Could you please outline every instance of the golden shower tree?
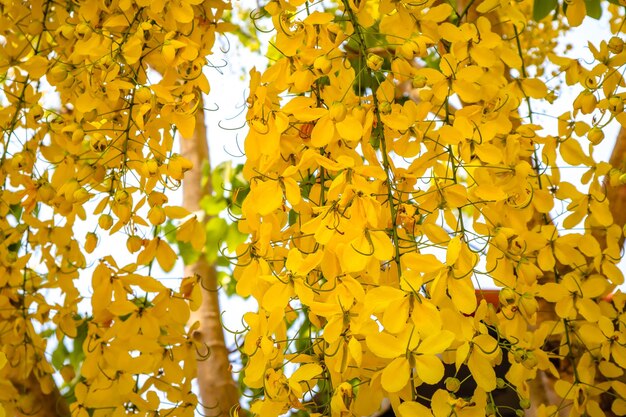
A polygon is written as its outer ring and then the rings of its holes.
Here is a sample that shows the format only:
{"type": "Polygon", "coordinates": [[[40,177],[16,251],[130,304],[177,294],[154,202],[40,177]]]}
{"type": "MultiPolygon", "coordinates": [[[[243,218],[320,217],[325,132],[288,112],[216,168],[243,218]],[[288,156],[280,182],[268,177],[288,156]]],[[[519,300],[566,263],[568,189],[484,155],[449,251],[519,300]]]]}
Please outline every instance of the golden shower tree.
{"type": "Polygon", "coordinates": [[[276,416],[288,411],[335,416],[373,415],[387,398],[397,416],[564,415],[597,416],[626,414],[626,340],[622,318],[626,297],[616,288],[625,281],[620,267],[624,214],[610,209],[620,204],[624,174],[622,143],[616,150],[612,165],[593,156],[609,124],[624,124],[624,4],[593,1],[339,1],[333,9],[302,1],[271,1],[265,8],[277,32],[271,47],[276,61],[263,73],[252,71],[244,172],[251,184],[239,228],[252,236],[239,250],[235,275],[238,295],[255,297],[259,310],[246,314],[244,385],[258,394],[250,407],[254,414],[276,416]],[[612,37],[588,43],[592,62],[584,62],[557,45],[569,29],[603,12],[609,12],[612,37]],[[499,306],[484,301],[483,287],[499,287],[499,306]],[[552,133],[538,123],[546,108],[555,122],[552,133]],[[576,98],[565,104],[552,105],[565,90],[576,98]],[[582,176],[562,176],[563,167],[580,167],[582,176]]]}
{"type": "MultiPolygon", "coordinates": [[[[619,266],[623,236],[623,144],[621,135],[610,163],[593,156],[609,124],[624,124],[624,4],[594,0],[360,1],[317,2],[272,0],[263,9],[275,31],[265,72],[251,71],[244,175],[251,187],[240,208],[239,229],[251,237],[237,249],[233,276],[239,296],[256,298],[258,310],[245,313],[240,379],[245,408],[261,416],[295,415],[358,416],[376,414],[387,401],[399,416],[626,415],[626,341],[623,317],[626,298],[617,288],[624,280],[619,266]],[[588,47],[593,60],[584,62],[557,45],[568,30],[604,12],[609,16],[612,38],[592,40],[588,47]],[[483,286],[499,287],[499,305],[484,301],[483,286]],[[555,113],[553,102],[567,90],[576,97],[555,113]],[[562,176],[564,165],[584,171],[580,179],[562,176]],[[543,128],[545,111],[556,120],[554,133],[543,128]],[[500,400],[502,392],[514,395],[514,402],[500,400]]],[[[157,279],[158,270],[171,271],[184,245],[201,254],[206,245],[206,224],[199,198],[209,193],[199,167],[207,157],[202,98],[210,86],[202,71],[217,34],[234,28],[222,18],[231,5],[218,0],[138,1],[134,0],[42,1],[0,1],[0,71],[2,89],[0,115],[0,413],[10,415],[65,416],[237,414],[237,391],[230,380],[228,354],[219,331],[215,272],[203,255],[190,257],[189,274],[174,291],[157,279]],[[185,181],[184,208],[168,203],[169,195],[185,181]],[[199,369],[203,409],[191,387],[199,369]],[[78,280],[89,280],[90,294],[81,293],[78,280]],[[90,307],[88,316],[78,313],[81,301],[90,307]],[[183,137],[181,151],[174,147],[176,135],[183,137]]]]}
{"type": "Polygon", "coordinates": [[[193,415],[198,403],[191,384],[196,377],[196,357],[207,353],[205,344],[196,335],[197,324],[187,327],[190,311],[201,306],[201,287],[196,276],[187,277],[175,291],[155,278],[157,268],[170,272],[178,258],[167,238],[185,242],[199,252],[205,246],[204,228],[198,217],[182,207],[168,204],[169,192],[179,187],[192,163],[174,148],[175,135],[193,136],[197,112],[203,110],[202,95],[210,90],[203,71],[217,34],[233,27],[222,20],[230,5],[220,0],[140,1],[6,1],[0,2],[0,67],[2,106],[0,112],[0,398],[1,415],[90,416],[137,414],[193,415]],[[89,281],[90,295],[79,292],[77,280],[89,281]],[[83,300],[90,308],[89,316],[79,315],[78,304],[83,300]],[[171,220],[178,226],[166,236],[164,224],[171,220]],[[99,259],[91,255],[98,245],[105,247],[99,259]],[[57,345],[51,358],[49,345],[57,345]]]}

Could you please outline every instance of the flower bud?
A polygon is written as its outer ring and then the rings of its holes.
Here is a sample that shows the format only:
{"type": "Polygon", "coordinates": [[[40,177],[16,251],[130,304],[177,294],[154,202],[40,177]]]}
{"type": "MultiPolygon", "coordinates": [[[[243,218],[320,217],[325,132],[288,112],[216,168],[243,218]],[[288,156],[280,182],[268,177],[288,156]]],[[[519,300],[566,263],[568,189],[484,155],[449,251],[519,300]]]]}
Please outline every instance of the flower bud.
{"type": "Polygon", "coordinates": [[[157,161],[154,159],[149,159],[145,161],[144,160],[142,167],[142,175],[149,177],[151,177],[155,176],[158,172],[159,167],[157,161]]]}
{"type": "Polygon", "coordinates": [[[387,101],[384,101],[379,104],[379,110],[381,114],[386,115],[391,113],[392,111],[392,107],[391,103],[387,101]]]}
{"type": "Polygon", "coordinates": [[[587,134],[587,138],[593,145],[597,145],[602,142],[604,138],[604,134],[602,130],[601,129],[597,127],[592,127],[587,134]]]}
{"type": "Polygon", "coordinates": [[[520,398],[520,400],[519,404],[522,409],[529,409],[531,405],[530,400],[526,398],[520,398]]]}
{"type": "Polygon", "coordinates": [[[98,223],[101,228],[105,230],[109,230],[112,226],[113,224],[113,219],[111,215],[107,214],[103,214],[98,218],[98,223]]]}
{"type": "Polygon", "coordinates": [[[447,377],[445,381],[445,386],[448,391],[453,393],[458,391],[461,385],[461,383],[459,379],[454,377],[447,377]]]}
{"type": "Polygon", "coordinates": [[[129,197],[129,194],[126,190],[122,189],[121,190],[117,190],[114,197],[115,201],[119,204],[123,204],[128,201],[129,197]]]}
{"type": "Polygon", "coordinates": [[[529,317],[534,315],[538,309],[538,304],[535,298],[532,294],[528,293],[524,293],[519,301],[519,306],[522,313],[529,317]]]}
{"type": "Polygon", "coordinates": [[[503,306],[507,306],[515,303],[517,296],[517,295],[514,290],[508,287],[504,287],[500,292],[498,296],[500,304],[503,306]]]}
{"type": "Polygon", "coordinates": [[[336,122],[340,122],[344,120],[347,114],[347,110],[346,106],[342,103],[340,102],[336,102],[330,107],[329,116],[330,114],[330,119],[336,122]]]}
{"type": "Polygon", "coordinates": [[[614,36],[609,40],[608,44],[608,48],[610,52],[614,54],[618,54],[622,52],[624,48],[624,41],[620,38],[616,36],[614,36]]]}
{"type": "Polygon", "coordinates": [[[573,104],[574,110],[581,110],[583,114],[588,114],[594,111],[596,107],[597,103],[597,99],[593,93],[589,90],[585,90],[578,95],[573,104]]]}
{"type": "Polygon", "coordinates": [[[419,48],[416,42],[412,40],[408,40],[398,47],[397,50],[398,55],[409,61],[413,60],[419,52],[419,48]]]}
{"type": "Polygon", "coordinates": [[[132,235],[128,237],[126,244],[127,248],[129,252],[134,253],[140,250],[142,246],[142,242],[143,243],[141,238],[135,235],[132,235]]]}
{"type": "Polygon", "coordinates": [[[425,76],[421,75],[416,75],[412,80],[412,87],[415,88],[422,88],[426,86],[427,84],[427,79],[425,76]]]}
{"type": "Polygon", "coordinates": [[[522,365],[526,368],[531,370],[533,369],[537,366],[538,362],[538,361],[535,355],[532,351],[527,351],[523,360],[522,361],[522,365]]]}
{"type": "Polygon", "coordinates": [[[86,252],[88,253],[92,253],[97,245],[98,241],[98,238],[96,234],[92,232],[88,232],[86,235],[86,239],[84,247],[86,252]]]}
{"type": "Polygon", "coordinates": [[[163,208],[159,206],[154,206],[149,210],[148,215],[148,219],[152,225],[159,225],[165,222],[166,218],[166,216],[163,208]]]}
{"type": "Polygon", "coordinates": [[[325,55],[321,55],[314,60],[313,65],[314,69],[318,71],[323,74],[327,74],[331,71],[332,67],[332,63],[330,59],[325,55]]]}
{"type": "Polygon", "coordinates": [[[609,98],[608,103],[608,107],[610,112],[614,114],[623,112],[624,108],[624,104],[622,98],[618,96],[613,96],[609,98]]]}
{"type": "Polygon", "coordinates": [[[72,143],[76,144],[81,143],[85,135],[83,130],[79,128],[75,130],[72,133],[71,139],[72,143]]]}
{"type": "Polygon", "coordinates": [[[384,58],[378,55],[371,53],[370,52],[366,60],[367,67],[374,71],[377,71],[381,69],[384,63],[384,58]]]}
{"type": "Polygon", "coordinates": [[[46,75],[47,79],[52,83],[59,83],[67,79],[68,75],[68,71],[66,67],[62,65],[56,65],[50,69],[49,69],[46,75]]]}
{"type": "Polygon", "coordinates": [[[138,103],[144,103],[150,101],[152,97],[152,93],[149,87],[143,86],[138,89],[137,89],[135,93],[134,98],[138,103]]]}

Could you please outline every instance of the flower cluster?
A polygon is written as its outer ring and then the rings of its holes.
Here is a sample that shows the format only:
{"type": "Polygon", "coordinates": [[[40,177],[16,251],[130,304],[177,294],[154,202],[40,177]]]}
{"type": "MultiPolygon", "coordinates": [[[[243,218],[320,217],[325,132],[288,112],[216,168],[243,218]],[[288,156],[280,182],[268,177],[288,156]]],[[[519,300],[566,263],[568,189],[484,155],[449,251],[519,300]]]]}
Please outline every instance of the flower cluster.
{"type": "Polygon", "coordinates": [[[162,227],[168,219],[180,219],[175,238],[202,251],[205,233],[198,220],[180,207],[168,205],[167,191],[178,187],[191,164],[173,149],[175,133],[190,137],[194,129],[195,111],[202,108],[202,95],[210,90],[203,70],[217,34],[232,28],[221,20],[231,5],[220,0],[188,0],[162,1],[128,0],[30,1],[10,0],[0,1],[0,357],[7,362],[0,371],[0,401],[9,414],[34,415],[41,405],[36,393],[47,395],[57,389],[47,347],[49,337],[57,335],[57,344],[67,344],[84,328],[86,332],[75,346],[85,359],[58,364],[65,382],[63,394],[76,399],[71,408],[73,415],[121,415],[131,412],[147,415],[157,410],[170,410],[171,415],[193,415],[197,400],[191,390],[197,352],[202,350],[185,327],[191,299],[197,305],[199,292],[194,278],[184,281],[179,291],[171,290],[150,276],[155,260],[165,272],[171,270],[178,257],[164,236],[162,227]],[[93,317],[80,317],[77,307],[82,298],[75,281],[91,275],[93,317]],[[90,255],[108,234],[122,242],[121,249],[97,261],[90,255]],[[116,260],[124,251],[131,263],[119,266],[116,260]],[[84,223],[88,216],[98,221],[84,223]]]}
{"type": "Polygon", "coordinates": [[[265,7],[276,29],[274,47],[281,55],[264,73],[252,71],[244,172],[252,187],[243,204],[240,231],[250,234],[250,240],[239,247],[235,275],[238,295],[255,297],[259,311],[244,315],[247,331],[241,350],[245,358],[244,384],[263,393],[250,406],[254,414],[273,417],[293,409],[333,416],[372,415],[386,397],[398,416],[468,416],[501,415],[511,408],[495,401],[497,390],[512,389],[519,398],[518,415],[531,405],[538,415],[550,415],[564,408],[573,416],[601,414],[601,392],[610,393],[608,407],[621,416],[626,412],[622,376],[624,334],[617,310],[623,296],[616,295],[612,304],[601,300],[624,280],[617,266],[623,234],[608,205],[607,188],[619,187],[620,168],[594,159],[594,148],[603,138],[603,128],[614,120],[624,124],[622,78],[626,55],[620,37],[589,46],[596,60],[592,69],[554,51],[554,36],[584,20],[587,1],[567,1],[566,13],[554,21],[532,22],[532,1],[487,0],[480,2],[434,2],[343,0],[322,11],[303,1],[272,0],[265,7]],[[556,93],[541,77],[551,65],[569,87],[582,92],[559,119],[557,135],[547,135],[535,121],[534,105],[553,102],[556,93]],[[556,404],[531,398],[531,386],[539,373],[558,378],[556,404]],[[499,310],[476,297],[485,283],[501,288],[499,310]],[[581,186],[560,175],[562,163],[587,168],[581,186]],[[456,394],[471,379],[476,383],[468,396],[456,394]],[[493,370],[504,361],[511,364],[504,375],[493,370]],[[432,398],[420,394],[428,384],[436,387],[432,398]],[[472,378],[458,379],[465,368],[472,378]],[[582,116],[594,114],[591,123],[582,116]]]}

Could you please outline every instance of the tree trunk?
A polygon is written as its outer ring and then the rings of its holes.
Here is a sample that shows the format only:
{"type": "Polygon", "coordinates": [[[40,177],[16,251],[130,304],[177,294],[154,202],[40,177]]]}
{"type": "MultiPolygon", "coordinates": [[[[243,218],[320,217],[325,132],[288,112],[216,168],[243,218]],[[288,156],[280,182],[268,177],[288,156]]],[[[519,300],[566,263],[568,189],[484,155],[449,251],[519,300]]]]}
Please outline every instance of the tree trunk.
{"type": "MultiPolygon", "coordinates": [[[[200,397],[203,404],[203,414],[207,416],[222,417],[228,417],[239,403],[239,393],[230,371],[229,353],[226,347],[220,316],[220,310],[218,296],[217,272],[214,265],[208,263],[203,255],[196,262],[185,267],[185,276],[197,275],[202,285],[202,303],[200,308],[191,314],[190,323],[200,321],[200,326],[195,332],[194,337],[203,342],[207,348],[207,352],[199,352],[198,363],[198,381],[200,397]]],[[[181,154],[193,163],[193,169],[186,173],[183,185],[183,206],[192,212],[200,210],[200,201],[206,195],[210,195],[212,191],[210,180],[202,185],[202,165],[209,162],[209,151],[207,141],[204,109],[197,110],[196,123],[193,136],[189,139],[181,138],[181,154]]]]}

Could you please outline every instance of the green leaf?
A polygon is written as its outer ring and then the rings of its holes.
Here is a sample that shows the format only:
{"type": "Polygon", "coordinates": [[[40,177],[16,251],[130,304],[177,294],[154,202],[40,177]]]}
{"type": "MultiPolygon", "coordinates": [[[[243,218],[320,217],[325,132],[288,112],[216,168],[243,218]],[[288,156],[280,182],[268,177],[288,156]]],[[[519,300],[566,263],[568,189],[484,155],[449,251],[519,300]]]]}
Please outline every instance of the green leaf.
{"type": "Polygon", "coordinates": [[[60,369],[64,365],[65,361],[69,354],[69,352],[66,347],[62,339],[58,344],[56,349],[52,352],[51,357],[51,363],[56,370],[60,369]]]}
{"type": "Polygon", "coordinates": [[[229,252],[234,253],[236,249],[240,244],[244,243],[247,239],[248,235],[240,232],[236,223],[232,223],[228,225],[228,229],[226,233],[225,240],[226,245],[229,252]]]}
{"type": "Polygon", "coordinates": [[[538,22],[550,14],[554,10],[555,10],[558,4],[558,0],[534,0],[533,11],[533,19],[538,22]]]}
{"type": "Polygon", "coordinates": [[[200,253],[192,247],[191,243],[187,242],[176,242],[177,244],[179,253],[182,258],[185,265],[190,265],[194,263],[199,259],[200,253]]]}
{"type": "Polygon", "coordinates": [[[600,0],[585,0],[586,10],[586,14],[590,17],[596,19],[600,19],[600,18],[602,14],[602,6],[600,2],[600,0]]]}
{"type": "Polygon", "coordinates": [[[85,357],[85,353],[83,350],[83,344],[86,339],[88,334],[88,330],[89,318],[86,318],[77,328],[77,335],[73,341],[72,352],[69,352],[69,356],[70,364],[76,369],[80,369],[80,365],[85,357]]]}
{"type": "Polygon", "coordinates": [[[290,209],[288,218],[289,222],[290,227],[291,226],[296,223],[298,217],[298,213],[293,210],[291,210],[290,209]]]}
{"type": "Polygon", "coordinates": [[[216,196],[204,196],[200,203],[201,207],[207,214],[211,216],[215,216],[222,212],[223,210],[227,208],[227,202],[224,198],[216,196]]]}

